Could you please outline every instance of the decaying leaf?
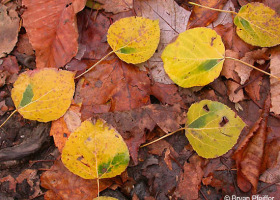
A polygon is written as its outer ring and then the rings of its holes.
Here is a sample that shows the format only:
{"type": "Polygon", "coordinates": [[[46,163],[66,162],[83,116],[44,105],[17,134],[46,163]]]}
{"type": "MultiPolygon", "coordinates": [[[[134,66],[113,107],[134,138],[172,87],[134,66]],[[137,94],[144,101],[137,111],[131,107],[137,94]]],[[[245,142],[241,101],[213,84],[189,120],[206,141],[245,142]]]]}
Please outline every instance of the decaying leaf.
{"type": "MultiPolygon", "coordinates": [[[[81,199],[86,200],[91,200],[96,197],[98,193],[98,189],[96,180],[90,180],[84,179],[68,171],[61,161],[56,161],[52,167],[41,175],[41,186],[49,190],[44,195],[45,200],[56,200],[60,199],[67,200],[81,199]]],[[[100,191],[104,190],[112,184],[112,181],[109,179],[100,180],[100,191]]]]}
{"type": "Polygon", "coordinates": [[[161,57],[164,63],[164,67],[166,72],[173,81],[180,86],[187,88],[195,86],[202,86],[206,85],[211,82],[218,77],[222,69],[223,64],[224,60],[225,48],[220,36],[213,30],[206,28],[193,28],[195,29],[190,29],[180,34],[179,35],[175,42],[168,45],[163,52],[161,57]]]}
{"type": "Polygon", "coordinates": [[[95,123],[89,120],[83,122],[79,128],[71,134],[66,143],[63,149],[61,159],[65,166],[73,173],[78,175],[83,178],[88,179],[93,179],[98,178],[98,179],[115,177],[116,175],[120,175],[126,168],[128,166],[129,158],[129,154],[128,149],[120,134],[112,127],[108,126],[103,120],[98,119],[95,123]]]}
{"type": "Polygon", "coordinates": [[[240,86],[241,85],[231,80],[227,80],[226,82],[227,88],[228,89],[227,92],[229,99],[232,102],[237,103],[245,99],[244,94],[242,89],[237,92],[235,92],[240,86]]]}
{"type": "Polygon", "coordinates": [[[238,13],[234,19],[234,23],[237,27],[236,31],[239,37],[249,44],[257,46],[266,47],[271,47],[280,44],[279,30],[280,26],[280,18],[274,10],[264,5],[265,4],[254,2],[256,3],[250,3],[242,6],[238,13]]]}
{"type": "Polygon", "coordinates": [[[99,196],[101,197],[98,197],[92,200],[118,200],[118,199],[111,197],[103,196],[99,196]]]}
{"type": "MultiPolygon", "coordinates": [[[[187,28],[189,29],[197,27],[203,27],[208,25],[217,19],[219,14],[221,13],[204,8],[196,6],[194,6],[187,28]]],[[[218,9],[222,9],[225,4],[228,1],[224,0],[197,0],[196,3],[206,6],[218,9]]]]}
{"type": "Polygon", "coordinates": [[[76,14],[84,8],[86,0],[60,0],[56,1],[48,0],[23,0],[23,3],[27,8],[22,17],[23,19],[23,24],[28,34],[31,43],[36,53],[36,60],[37,68],[51,67],[55,67],[57,68],[62,67],[74,57],[78,50],[78,34],[76,20],[76,14]]]}
{"type": "Polygon", "coordinates": [[[153,79],[156,82],[167,84],[173,83],[165,72],[163,67],[163,63],[161,59],[161,55],[164,49],[170,41],[178,35],[178,33],[185,32],[186,28],[190,14],[190,12],[180,6],[173,0],[164,0],[166,1],[158,0],[134,0],[134,8],[137,15],[154,20],[158,19],[161,32],[160,36],[160,40],[157,51],[155,53],[147,62],[141,64],[150,69],[150,72],[153,79]]]}
{"type": "Polygon", "coordinates": [[[126,17],[128,18],[123,18],[117,21],[113,24],[109,28],[107,36],[107,40],[109,44],[118,57],[122,60],[128,63],[136,64],[144,62],[151,58],[155,52],[158,46],[160,38],[160,31],[159,24],[158,20],[151,20],[146,18],[138,17],[126,17]]]}
{"type": "Polygon", "coordinates": [[[269,113],[270,105],[270,96],[268,96],[265,102],[263,110],[261,116],[251,129],[246,137],[239,146],[234,155],[233,158],[236,162],[237,170],[237,182],[238,186],[242,191],[247,192],[253,187],[252,193],[256,193],[257,187],[258,182],[262,164],[265,145],[267,133],[267,122],[269,113]]]}
{"type": "Polygon", "coordinates": [[[17,110],[24,118],[32,120],[36,120],[42,122],[46,122],[58,119],[66,112],[70,105],[72,100],[75,88],[74,77],[74,73],[67,71],[48,68],[29,71],[27,71],[19,75],[19,76],[15,83],[11,93],[12,98],[14,103],[17,110]]]}
{"type": "Polygon", "coordinates": [[[15,10],[11,9],[8,10],[6,6],[1,3],[0,6],[0,45],[0,58],[5,56],[11,52],[16,44],[18,35],[18,32],[20,28],[19,25],[19,18],[17,13],[15,10]]]}
{"type": "Polygon", "coordinates": [[[229,151],[236,143],[241,131],[244,128],[245,124],[232,110],[225,105],[221,103],[213,101],[207,100],[203,100],[199,102],[191,105],[187,114],[186,130],[185,134],[193,148],[199,155],[205,158],[214,158],[222,155],[229,151]]]}
{"type": "Polygon", "coordinates": [[[198,199],[199,197],[199,191],[201,182],[203,175],[204,174],[202,169],[204,161],[201,157],[197,156],[193,156],[190,160],[190,163],[185,162],[184,166],[184,170],[185,171],[181,172],[177,187],[174,193],[176,197],[180,197],[182,199],[187,199],[191,200],[198,199]]]}
{"type": "MultiPolygon", "coordinates": [[[[100,0],[96,0],[100,5],[99,4],[99,9],[103,9],[107,12],[111,12],[115,14],[118,13],[127,11],[133,8],[133,0],[100,0]]],[[[90,4],[87,6],[91,8],[91,5],[90,4]]]]}
{"type": "MultiPolygon", "coordinates": [[[[279,80],[277,80],[271,77],[270,79],[270,83],[271,103],[271,107],[270,111],[275,113],[276,114],[280,114],[280,84],[279,80]]],[[[276,49],[272,52],[271,51],[271,55],[270,60],[271,58],[270,66],[271,74],[272,74],[279,77],[280,75],[280,48],[276,49]]]]}

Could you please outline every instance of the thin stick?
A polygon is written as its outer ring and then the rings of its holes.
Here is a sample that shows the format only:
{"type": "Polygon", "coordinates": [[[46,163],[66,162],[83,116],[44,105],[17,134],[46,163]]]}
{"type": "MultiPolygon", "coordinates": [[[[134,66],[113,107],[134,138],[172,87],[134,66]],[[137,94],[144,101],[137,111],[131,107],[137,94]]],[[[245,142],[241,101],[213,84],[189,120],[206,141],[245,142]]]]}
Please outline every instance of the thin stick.
{"type": "Polygon", "coordinates": [[[17,111],[18,110],[14,110],[9,116],[0,126],[0,128],[14,115],[17,111]]]}
{"type": "Polygon", "coordinates": [[[237,15],[239,13],[237,13],[233,11],[224,10],[212,8],[207,6],[202,6],[204,5],[197,4],[193,2],[189,2],[189,4],[197,6],[208,9],[221,12],[229,13],[237,15]]]}
{"type": "Polygon", "coordinates": [[[258,68],[243,61],[235,58],[229,57],[225,57],[226,59],[230,59],[241,63],[250,67],[261,72],[274,78],[278,80],[280,80],[280,78],[276,76],[265,71],[258,68]]]}
{"type": "Polygon", "coordinates": [[[97,65],[105,59],[110,55],[115,52],[113,51],[110,52],[102,58],[92,66],[84,72],[76,77],[74,78],[76,79],[82,76],[88,72],[97,65]]]}
{"type": "Polygon", "coordinates": [[[173,134],[182,130],[183,130],[187,129],[185,127],[183,128],[177,129],[176,131],[169,133],[155,140],[140,146],[140,148],[142,148],[146,146],[150,145],[167,137],[173,135],[173,134]]]}

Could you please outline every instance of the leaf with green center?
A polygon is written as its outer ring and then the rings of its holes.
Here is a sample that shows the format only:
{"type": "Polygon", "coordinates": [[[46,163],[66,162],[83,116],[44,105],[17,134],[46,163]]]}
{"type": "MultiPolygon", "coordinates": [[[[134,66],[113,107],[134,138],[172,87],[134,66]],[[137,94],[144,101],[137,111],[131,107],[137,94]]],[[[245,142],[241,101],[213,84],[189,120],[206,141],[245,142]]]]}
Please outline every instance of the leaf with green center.
{"type": "Polygon", "coordinates": [[[75,88],[74,77],[74,73],[67,71],[50,68],[42,68],[44,69],[29,71],[25,72],[19,75],[18,79],[15,81],[14,86],[11,93],[12,98],[17,110],[24,118],[32,120],[36,120],[42,122],[46,122],[55,120],[59,118],[65,114],[71,103],[73,96],[75,88]]]}
{"type": "Polygon", "coordinates": [[[255,3],[250,3],[243,6],[235,17],[234,19],[234,23],[237,27],[236,31],[239,37],[246,42],[252,45],[263,47],[271,47],[280,44],[280,36],[279,32],[280,28],[280,18],[274,10],[268,7],[261,3],[255,3]]]}
{"type": "Polygon", "coordinates": [[[160,34],[159,21],[157,20],[151,20],[146,18],[138,17],[126,17],[128,18],[123,18],[117,21],[111,25],[108,31],[107,40],[109,44],[118,57],[122,60],[128,63],[136,64],[144,62],[153,56],[156,50],[159,43],[160,38],[160,34]]]}
{"type": "Polygon", "coordinates": [[[234,112],[224,104],[218,102],[207,100],[203,100],[197,103],[191,105],[187,114],[186,131],[186,136],[195,151],[201,156],[205,158],[214,158],[222,155],[229,151],[236,143],[239,136],[241,132],[245,125],[241,118],[238,117],[235,112],[234,112]]]}
{"type": "Polygon", "coordinates": [[[220,36],[213,30],[208,28],[193,28],[181,33],[175,41],[167,46],[163,52],[161,57],[164,63],[164,68],[166,72],[173,81],[178,85],[182,87],[187,88],[195,86],[202,86],[206,85],[211,82],[218,77],[222,69],[223,64],[224,60],[225,48],[220,36]]]}
{"type": "Polygon", "coordinates": [[[82,123],[80,127],[73,132],[68,139],[62,152],[62,161],[64,164],[70,171],[79,176],[86,179],[105,178],[110,178],[120,174],[125,170],[128,165],[129,161],[129,152],[125,142],[121,136],[114,128],[110,127],[102,120],[97,120],[95,124],[91,121],[87,120],[82,123]]]}

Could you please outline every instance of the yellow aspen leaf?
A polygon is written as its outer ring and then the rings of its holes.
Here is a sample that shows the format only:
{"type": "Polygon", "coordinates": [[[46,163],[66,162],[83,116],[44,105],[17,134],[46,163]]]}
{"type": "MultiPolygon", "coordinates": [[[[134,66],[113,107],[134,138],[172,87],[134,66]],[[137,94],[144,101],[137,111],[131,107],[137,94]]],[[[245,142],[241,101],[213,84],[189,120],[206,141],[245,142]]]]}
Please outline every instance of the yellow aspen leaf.
{"type": "Polygon", "coordinates": [[[104,196],[99,196],[101,197],[97,197],[92,200],[119,200],[117,199],[112,197],[104,196]]]}
{"type": "Polygon", "coordinates": [[[163,52],[161,57],[164,63],[164,68],[166,72],[173,81],[178,85],[182,87],[187,88],[195,86],[203,86],[208,84],[218,77],[222,69],[225,53],[225,48],[220,36],[213,30],[208,28],[200,27],[202,28],[198,28],[190,29],[180,34],[175,41],[167,46],[163,52]]]}
{"type": "Polygon", "coordinates": [[[218,102],[207,100],[203,100],[199,102],[191,105],[187,114],[186,130],[185,134],[193,148],[197,152],[199,156],[206,158],[214,158],[222,155],[229,151],[236,143],[239,136],[241,132],[245,125],[241,118],[236,115],[230,108],[223,104],[218,102]]]}
{"type": "Polygon", "coordinates": [[[70,105],[72,100],[75,88],[74,77],[75,74],[71,72],[63,70],[59,70],[52,68],[42,68],[44,69],[39,69],[25,72],[20,74],[14,84],[14,88],[12,89],[11,96],[17,110],[24,118],[32,120],[36,120],[42,122],[46,122],[55,120],[61,117],[66,112],[70,105]]]}
{"type": "Polygon", "coordinates": [[[114,128],[109,126],[102,120],[98,119],[95,123],[89,120],[83,122],[80,127],[76,129],[76,131],[72,133],[66,142],[62,152],[62,161],[67,168],[73,173],[81,177],[86,179],[105,178],[110,178],[120,174],[125,170],[128,165],[129,161],[129,152],[125,142],[121,136],[114,128]]]}
{"type": "Polygon", "coordinates": [[[146,18],[140,17],[126,17],[128,18],[123,18],[117,21],[111,25],[108,31],[107,38],[108,43],[119,58],[124,61],[128,63],[136,64],[144,62],[151,58],[155,52],[159,43],[160,37],[160,29],[158,20],[151,20],[146,18]]]}
{"type": "Polygon", "coordinates": [[[279,32],[280,28],[280,18],[274,10],[264,5],[265,4],[254,2],[256,3],[250,3],[243,6],[235,17],[234,20],[234,24],[237,26],[236,31],[239,37],[247,43],[257,46],[264,47],[271,47],[280,44],[280,36],[279,32]]]}

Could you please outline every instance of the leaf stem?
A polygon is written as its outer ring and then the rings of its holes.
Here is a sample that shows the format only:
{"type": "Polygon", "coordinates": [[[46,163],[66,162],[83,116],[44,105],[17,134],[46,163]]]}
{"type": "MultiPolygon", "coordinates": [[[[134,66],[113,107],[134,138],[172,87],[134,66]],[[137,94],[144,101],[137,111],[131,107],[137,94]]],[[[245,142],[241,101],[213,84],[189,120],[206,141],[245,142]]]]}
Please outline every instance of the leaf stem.
{"type": "Polygon", "coordinates": [[[239,62],[252,68],[261,72],[274,78],[280,81],[280,78],[274,75],[267,72],[256,67],[241,60],[235,58],[229,57],[225,57],[225,59],[229,59],[239,62]]]}
{"type": "Polygon", "coordinates": [[[105,59],[110,55],[115,52],[113,51],[110,52],[102,58],[92,66],[84,72],[76,77],[74,78],[76,79],[82,76],[88,72],[97,65],[105,59]]]}
{"type": "Polygon", "coordinates": [[[177,129],[177,130],[167,134],[155,140],[140,146],[140,148],[142,148],[146,146],[150,145],[167,137],[173,135],[173,134],[182,130],[188,129],[185,127],[183,128],[177,129]]]}
{"type": "Polygon", "coordinates": [[[9,116],[0,126],[0,128],[14,115],[17,111],[18,110],[14,110],[9,116]]]}
{"type": "Polygon", "coordinates": [[[189,4],[197,6],[208,9],[221,12],[234,14],[236,15],[239,13],[232,11],[224,10],[212,8],[210,7],[201,5],[193,2],[189,2],[189,4]]]}

